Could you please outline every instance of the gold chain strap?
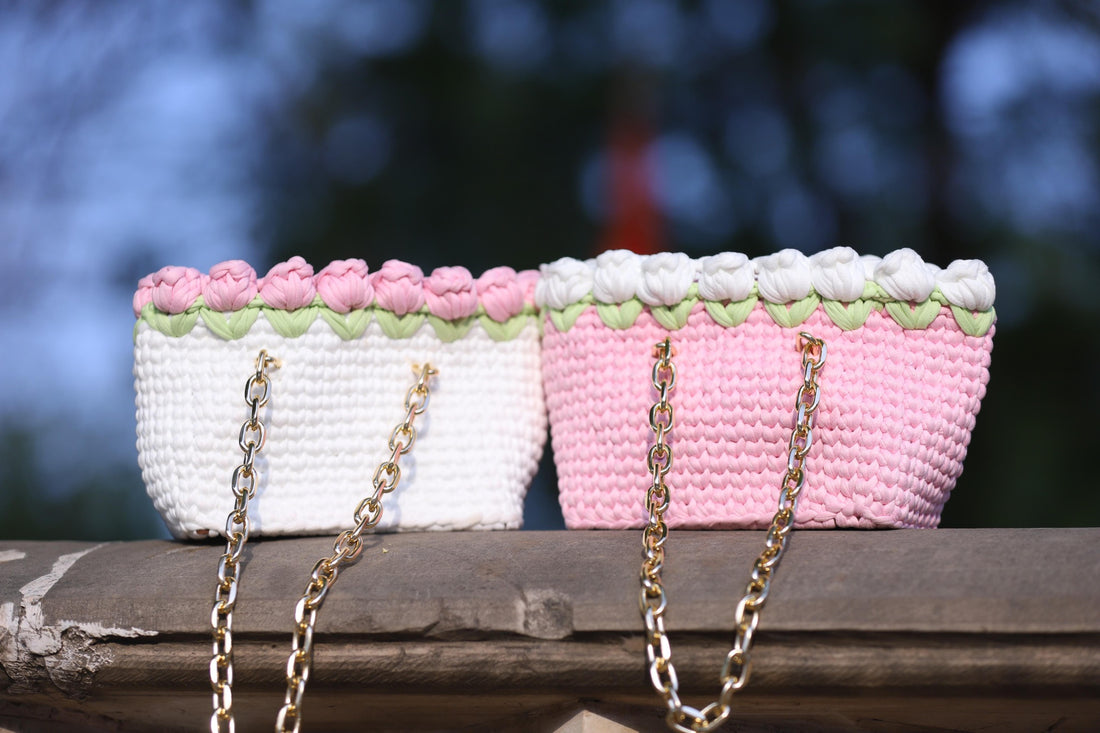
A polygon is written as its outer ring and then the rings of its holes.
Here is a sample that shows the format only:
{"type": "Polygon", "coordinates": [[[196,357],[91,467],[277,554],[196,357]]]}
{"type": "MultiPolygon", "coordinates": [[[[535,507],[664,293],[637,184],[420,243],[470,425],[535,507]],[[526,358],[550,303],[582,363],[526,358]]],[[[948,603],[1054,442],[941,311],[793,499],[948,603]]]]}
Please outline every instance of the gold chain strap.
{"type": "Polygon", "coordinates": [[[802,356],[803,382],[797,393],[795,426],[789,442],[787,468],[781,484],[779,506],[767,533],[764,550],[755,561],[746,591],[735,609],[735,641],[727,656],[720,675],[721,689],[718,700],[700,710],[683,704],[678,694],[678,680],[671,658],[671,646],[665,630],[664,619],[667,601],[661,578],[668,528],[662,517],[670,504],[670,492],[665,480],[674,460],[667,439],[674,423],[674,410],[667,397],[676,383],[676,370],[671,360],[674,353],[669,338],[656,345],[652,381],[660,396],[650,411],[650,426],[656,436],[656,443],[648,452],[647,463],[653,479],[646,498],[649,521],[643,532],[644,557],[641,574],[640,606],[645,625],[649,674],[653,686],[668,706],[666,722],[671,729],[683,733],[699,733],[715,729],[730,716],[732,696],[747,684],[751,669],[751,646],[770,587],[772,573],[783,555],[805,479],[803,464],[813,442],[814,415],[820,400],[818,374],[826,361],[826,344],[804,331],[799,336],[799,347],[802,356]]]}
{"type": "Polygon", "coordinates": [[[409,452],[415,443],[417,432],[413,425],[415,418],[427,409],[429,402],[429,379],[438,373],[430,364],[412,366],[418,374],[417,382],[408,390],[405,400],[406,417],[392,432],[389,441],[391,456],[377,467],[372,480],[374,493],[359,503],[354,513],[355,527],[341,533],[335,541],[333,554],[318,561],[313,569],[306,590],[295,606],[292,651],[287,662],[287,688],[283,705],[277,715],[276,730],[283,733],[300,731],[302,717],[301,707],[312,664],[313,640],[317,614],[342,565],[353,562],[362,550],[362,534],[377,525],[382,515],[381,497],[396,488],[400,477],[399,457],[409,452]]]}
{"type": "Polygon", "coordinates": [[[266,439],[266,429],[259,417],[259,410],[267,404],[270,394],[270,381],[267,375],[268,367],[277,368],[282,364],[262,349],[256,359],[256,371],[248,378],[245,388],[245,401],[250,409],[250,415],[240,429],[238,443],[244,455],[243,461],[232,473],[231,487],[235,500],[234,508],[227,517],[225,531],[227,542],[225,553],[220,558],[217,573],[218,583],[211,615],[211,624],[213,631],[213,655],[210,665],[210,678],[213,691],[213,713],[210,720],[211,733],[236,731],[232,710],[233,655],[232,636],[232,614],[236,603],[241,554],[249,536],[251,525],[247,512],[249,500],[254,497],[259,476],[254,466],[255,457],[263,447],[266,439]]]}

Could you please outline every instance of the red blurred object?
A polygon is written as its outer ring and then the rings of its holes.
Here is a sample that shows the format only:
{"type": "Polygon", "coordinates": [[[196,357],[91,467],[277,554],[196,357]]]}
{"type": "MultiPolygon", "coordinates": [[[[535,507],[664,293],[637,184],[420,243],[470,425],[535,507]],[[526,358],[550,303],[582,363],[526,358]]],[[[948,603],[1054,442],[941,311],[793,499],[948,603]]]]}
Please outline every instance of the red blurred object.
{"type": "Polygon", "coordinates": [[[609,193],[609,213],[606,227],[598,250],[625,249],[641,254],[650,254],[663,250],[662,222],[653,194],[653,175],[647,153],[653,137],[650,125],[640,115],[620,114],[613,124],[609,149],[608,179],[609,193]]]}

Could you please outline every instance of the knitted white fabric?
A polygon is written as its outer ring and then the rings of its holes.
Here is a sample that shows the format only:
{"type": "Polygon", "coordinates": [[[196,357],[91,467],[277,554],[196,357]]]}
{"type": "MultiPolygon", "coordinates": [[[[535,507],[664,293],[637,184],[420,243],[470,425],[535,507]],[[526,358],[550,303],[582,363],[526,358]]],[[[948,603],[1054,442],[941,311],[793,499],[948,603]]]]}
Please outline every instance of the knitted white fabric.
{"type": "Polygon", "coordinates": [[[412,451],[401,459],[401,480],[396,490],[384,496],[379,530],[507,529],[521,526],[524,493],[536,470],[546,438],[546,416],[542,389],[538,326],[533,318],[515,339],[494,342],[477,323],[463,338],[446,344],[426,323],[409,339],[389,339],[373,321],[360,339],[343,340],[320,318],[297,339],[280,336],[261,314],[246,335],[229,341],[212,334],[201,319],[186,337],[169,337],[140,321],[135,334],[135,376],[139,462],[148,493],[174,536],[193,539],[222,533],[233,502],[229,479],[242,458],[237,435],[248,414],[243,388],[261,348],[282,361],[282,368],[270,372],[271,397],[260,416],[267,430],[266,444],[255,463],[261,479],[249,510],[254,535],[332,534],[351,526],[356,505],[372,492],[371,478],[378,464],[389,457],[388,438],[403,418],[405,394],[416,379],[411,364],[430,362],[440,373],[431,380],[430,407],[416,421],[418,436],[412,451]]]}

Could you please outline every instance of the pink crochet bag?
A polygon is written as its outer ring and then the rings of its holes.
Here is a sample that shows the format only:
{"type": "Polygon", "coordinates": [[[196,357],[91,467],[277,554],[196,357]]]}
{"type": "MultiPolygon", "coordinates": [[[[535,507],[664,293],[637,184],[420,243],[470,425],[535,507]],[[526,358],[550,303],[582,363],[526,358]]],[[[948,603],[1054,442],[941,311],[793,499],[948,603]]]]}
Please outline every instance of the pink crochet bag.
{"type": "Polygon", "coordinates": [[[543,308],[543,375],[564,518],[570,528],[640,528],[646,523],[645,488],[650,480],[644,455],[655,438],[646,417],[656,394],[650,378],[654,344],[669,336],[677,354],[678,375],[672,448],[676,459],[667,480],[675,492],[666,518],[671,527],[700,528],[767,527],[776,509],[777,484],[787,467],[787,442],[793,426],[792,403],[803,375],[789,366],[798,331],[809,331],[828,344],[829,362],[822,374],[822,395],[803,497],[795,516],[796,527],[934,527],[959,474],[988,379],[994,320],[994,282],[983,262],[959,259],[941,271],[906,248],[880,258],[862,257],[845,247],[807,257],[792,249],[754,260],[733,252],[694,260],[683,254],[666,253],[645,257],[613,250],[585,263],[568,258],[543,266],[535,300],[543,308]]]}

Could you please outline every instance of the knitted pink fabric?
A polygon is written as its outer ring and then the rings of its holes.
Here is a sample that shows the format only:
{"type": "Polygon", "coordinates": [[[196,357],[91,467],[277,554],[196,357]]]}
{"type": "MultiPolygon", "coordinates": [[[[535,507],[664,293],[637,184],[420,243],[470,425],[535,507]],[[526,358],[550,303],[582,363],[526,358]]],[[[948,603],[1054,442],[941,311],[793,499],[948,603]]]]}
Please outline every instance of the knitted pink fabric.
{"type": "Polygon", "coordinates": [[[646,452],[654,440],[646,416],[657,395],[650,381],[653,345],[669,335],[676,350],[677,384],[671,396],[676,418],[671,440],[675,461],[668,478],[672,500],[666,518],[670,526],[688,528],[766,527],[776,510],[801,370],[796,341],[799,330],[826,340],[829,356],[820,377],[822,396],[813,445],[806,462],[806,487],[798,505],[796,525],[804,527],[934,527],[957,479],[988,379],[993,330],[978,338],[964,334],[946,306],[926,330],[905,330],[882,311],[873,312],[861,328],[844,332],[819,308],[798,329],[781,328],[758,304],[745,323],[730,329],[718,324],[697,303],[685,327],[670,333],[645,310],[630,329],[614,330],[603,323],[591,305],[567,332],[558,332],[548,317],[544,324],[543,373],[564,518],[570,528],[639,528],[645,524],[646,452]]]}

